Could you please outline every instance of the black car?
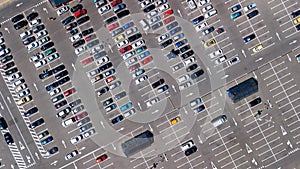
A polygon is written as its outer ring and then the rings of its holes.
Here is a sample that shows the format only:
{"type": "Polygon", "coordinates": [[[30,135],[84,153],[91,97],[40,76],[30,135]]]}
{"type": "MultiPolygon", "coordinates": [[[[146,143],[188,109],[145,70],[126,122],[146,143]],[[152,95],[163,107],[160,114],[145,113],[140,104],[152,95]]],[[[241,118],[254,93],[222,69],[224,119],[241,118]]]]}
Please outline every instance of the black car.
{"type": "Polygon", "coordinates": [[[32,108],[25,112],[24,115],[26,117],[28,117],[37,112],[38,112],[38,108],[36,107],[32,107],[32,108]]]}
{"type": "Polygon", "coordinates": [[[46,28],[45,27],[44,25],[38,25],[33,28],[33,32],[36,33],[46,28]]]}
{"type": "Polygon", "coordinates": [[[191,75],[191,79],[193,79],[193,80],[197,78],[203,74],[204,74],[204,71],[201,69],[195,72],[191,75]]]}
{"type": "Polygon", "coordinates": [[[258,13],[258,10],[255,10],[253,11],[248,14],[247,15],[248,19],[250,19],[257,15],[258,15],[259,11],[258,13]]]}
{"type": "Polygon", "coordinates": [[[165,48],[171,44],[172,44],[173,40],[172,39],[168,39],[168,40],[162,43],[161,46],[162,49],[165,48]]]}
{"type": "Polygon", "coordinates": [[[113,99],[111,98],[108,99],[103,102],[103,105],[104,107],[112,103],[113,103],[113,99]]]}
{"type": "Polygon", "coordinates": [[[55,88],[59,86],[59,83],[57,82],[55,82],[45,87],[46,91],[50,91],[55,88]]]}
{"type": "Polygon", "coordinates": [[[43,124],[44,124],[44,120],[45,119],[41,118],[35,121],[29,125],[29,128],[33,129],[43,124]]]}
{"type": "Polygon", "coordinates": [[[65,26],[65,29],[69,31],[76,27],[77,25],[77,23],[75,22],[70,23],[69,25],[65,26]]]}
{"type": "Polygon", "coordinates": [[[14,141],[10,133],[8,132],[4,134],[4,138],[7,144],[9,145],[14,143],[14,141]]]}
{"type": "Polygon", "coordinates": [[[181,48],[180,47],[180,52],[183,53],[191,48],[190,45],[187,45],[185,46],[181,48]]]}
{"type": "Polygon", "coordinates": [[[77,24],[80,25],[86,22],[90,19],[89,16],[85,16],[77,20],[77,24]]]}
{"type": "Polygon", "coordinates": [[[5,70],[6,70],[14,66],[16,64],[12,61],[2,66],[2,69],[5,70]]]}
{"type": "Polygon", "coordinates": [[[244,41],[244,43],[246,43],[250,41],[256,37],[254,33],[250,35],[249,35],[243,39],[244,41]]]}
{"type": "Polygon", "coordinates": [[[142,34],[140,33],[138,33],[129,37],[128,38],[129,42],[132,42],[142,37],[142,34]]]}
{"type": "Polygon", "coordinates": [[[43,131],[43,132],[38,134],[39,139],[43,138],[48,135],[49,135],[49,131],[47,130],[43,131]]]}
{"type": "Polygon", "coordinates": [[[1,44],[0,47],[0,51],[6,48],[5,44],[1,44]]]}
{"type": "Polygon", "coordinates": [[[194,70],[199,66],[197,64],[193,64],[191,65],[185,69],[187,70],[185,71],[189,72],[194,70]]]}
{"type": "Polygon", "coordinates": [[[130,14],[129,10],[124,10],[122,11],[118,13],[117,12],[117,16],[119,19],[124,17],[130,14]]]}
{"type": "Polygon", "coordinates": [[[55,76],[55,79],[58,80],[63,77],[67,75],[68,75],[68,71],[66,70],[63,71],[59,73],[55,76]]]}
{"type": "Polygon", "coordinates": [[[170,30],[178,25],[178,22],[175,21],[171,23],[166,26],[167,30],[170,30]]]}
{"type": "Polygon", "coordinates": [[[79,33],[78,29],[74,29],[69,32],[71,35],[75,35],[75,34],[79,33]]]}
{"type": "Polygon", "coordinates": [[[59,85],[61,85],[69,81],[70,81],[70,77],[68,76],[67,76],[62,79],[58,81],[59,85]]]}
{"type": "Polygon", "coordinates": [[[204,21],[204,15],[203,17],[202,15],[198,17],[192,20],[192,21],[194,24],[195,25],[202,21],[203,19],[204,21]]]}
{"type": "Polygon", "coordinates": [[[0,117],[0,130],[3,130],[7,128],[8,126],[4,118],[2,117],[0,117]]]}
{"type": "Polygon", "coordinates": [[[39,74],[39,78],[41,79],[45,79],[47,77],[51,76],[53,74],[52,71],[44,70],[43,73],[39,74]]]}
{"type": "Polygon", "coordinates": [[[19,22],[14,25],[14,27],[17,31],[18,30],[26,26],[27,24],[28,26],[28,22],[25,20],[23,20],[19,22]]]}
{"type": "Polygon", "coordinates": [[[56,67],[51,70],[53,74],[54,74],[66,68],[65,67],[62,63],[62,65],[60,65],[56,67]]]}
{"type": "Polygon", "coordinates": [[[114,16],[109,18],[104,22],[108,25],[111,23],[112,23],[118,19],[116,18],[118,17],[114,16]]]}
{"type": "Polygon", "coordinates": [[[61,21],[63,25],[66,25],[76,19],[75,18],[74,16],[70,16],[61,21]]]}
{"type": "Polygon", "coordinates": [[[69,10],[73,13],[74,13],[79,10],[83,8],[84,7],[80,4],[78,4],[74,6],[69,10]]]}
{"type": "Polygon", "coordinates": [[[297,30],[300,30],[300,25],[299,23],[296,27],[297,30]]]}
{"type": "Polygon", "coordinates": [[[37,12],[33,12],[31,13],[27,16],[27,20],[31,21],[37,17],[38,15],[38,13],[37,12]]]}
{"type": "Polygon", "coordinates": [[[23,41],[23,44],[26,45],[27,45],[35,41],[36,40],[35,36],[32,36],[28,38],[23,41]]]}
{"type": "Polygon", "coordinates": [[[46,44],[41,47],[41,50],[44,51],[52,47],[53,45],[54,47],[54,43],[52,42],[50,42],[46,44]]]}
{"type": "Polygon", "coordinates": [[[164,79],[161,79],[157,81],[152,84],[152,86],[154,89],[157,88],[157,87],[165,82],[164,79]]]}
{"type": "Polygon", "coordinates": [[[106,86],[104,87],[97,92],[97,95],[100,96],[105,93],[109,91],[109,88],[106,86]]]}
{"type": "Polygon", "coordinates": [[[81,99],[78,99],[70,103],[69,102],[69,106],[72,108],[75,107],[75,106],[80,104],[81,103],[81,99]]]}
{"type": "Polygon", "coordinates": [[[257,98],[249,102],[250,107],[252,107],[260,103],[262,102],[260,101],[262,101],[260,97],[257,98]]]}
{"type": "Polygon", "coordinates": [[[11,60],[13,57],[12,55],[8,55],[4,57],[0,60],[0,62],[3,64],[11,60]]]}
{"type": "Polygon", "coordinates": [[[79,40],[73,43],[73,47],[76,48],[84,44],[85,44],[85,40],[84,39],[80,39],[82,40],[79,40]]]}
{"type": "Polygon", "coordinates": [[[111,67],[112,67],[112,63],[110,62],[100,67],[99,68],[100,71],[103,71],[111,67]]]}
{"type": "Polygon", "coordinates": [[[154,9],[155,9],[155,5],[153,4],[150,5],[142,10],[145,11],[143,12],[147,13],[154,9]]]}
{"type": "Polygon", "coordinates": [[[192,154],[197,151],[197,147],[195,146],[194,146],[190,148],[185,151],[185,155],[188,156],[192,154]]]}
{"type": "Polygon", "coordinates": [[[180,52],[179,48],[178,50],[172,49],[169,54],[168,53],[166,57],[169,59],[175,58],[180,52]]]}
{"type": "Polygon", "coordinates": [[[113,125],[114,124],[115,124],[123,120],[124,119],[123,115],[120,115],[115,118],[111,120],[113,121],[111,121],[113,125]]]}
{"type": "Polygon", "coordinates": [[[24,15],[22,14],[18,14],[20,15],[17,15],[11,19],[13,23],[15,23],[19,21],[24,18],[24,15]]]}
{"type": "Polygon", "coordinates": [[[67,104],[67,102],[68,101],[64,100],[60,102],[56,104],[55,103],[55,108],[58,109],[63,106],[67,104]]]}
{"type": "Polygon", "coordinates": [[[58,152],[58,147],[53,147],[47,151],[49,154],[56,154],[54,153],[58,152]]]}
{"type": "Polygon", "coordinates": [[[189,51],[181,55],[181,58],[184,59],[185,59],[193,55],[194,53],[194,51],[192,50],[189,51]]]}
{"type": "Polygon", "coordinates": [[[296,11],[291,13],[291,15],[294,17],[292,18],[296,18],[299,14],[300,16],[300,10],[296,11]]]}
{"type": "Polygon", "coordinates": [[[19,70],[15,67],[9,70],[5,71],[5,75],[7,75],[7,76],[17,72],[19,70]]]}
{"type": "Polygon", "coordinates": [[[94,32],[93,28],[88,28],[90,29],[87,29],[83,31],[82,30],[82,35],[85,36],[94,32]]]}

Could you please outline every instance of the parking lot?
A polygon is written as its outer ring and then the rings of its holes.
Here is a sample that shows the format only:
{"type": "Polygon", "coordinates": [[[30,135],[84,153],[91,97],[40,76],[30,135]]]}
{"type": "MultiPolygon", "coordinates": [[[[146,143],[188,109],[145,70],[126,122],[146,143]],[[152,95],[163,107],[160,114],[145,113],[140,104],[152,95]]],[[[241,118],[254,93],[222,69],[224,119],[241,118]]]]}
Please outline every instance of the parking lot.
{"type": "Polygon", "coordinates": [[[285,1],[251,2],[230,0],[225,2],[218,2],[206,0],[198,1],[168,1],[161,0],[133,2],[128,0],[107,2],[99,0],[96,4],[92,0],[82,2],[72,1],[54,10],[47,1],[36,4],[32,2],[11,4],[8,9],[16,7],[19,11],[5,17],[1,23],[0,51],[1,73],[3,78],[1,82],[0,105],[8,127],[1,131],[8,146],[3,142],[4,151],[12,155],[8,158],[0,157],[3,167],[28,168],[46,165],[51,168],[127,168],[141,169],[148,168],[280,168],[282,163],[297,154],[299,141],[298,124],[299,80],[297,76],[300,49],[298,41],[299,34],[292,13],[298,9],[299,3],[291,0],[285,1]],[[259,90],[260,91],[234,104],[227,96],[226,90],[250,78],[258,79],[259,90]],[[154,134],[154,143],[130,157],[125,157],[121,144],[147,130],[154,134]],[[271,12],[271,21],[265,9],[271,12]],[[257,98],[261,102],[252,104],[257,98]]]}

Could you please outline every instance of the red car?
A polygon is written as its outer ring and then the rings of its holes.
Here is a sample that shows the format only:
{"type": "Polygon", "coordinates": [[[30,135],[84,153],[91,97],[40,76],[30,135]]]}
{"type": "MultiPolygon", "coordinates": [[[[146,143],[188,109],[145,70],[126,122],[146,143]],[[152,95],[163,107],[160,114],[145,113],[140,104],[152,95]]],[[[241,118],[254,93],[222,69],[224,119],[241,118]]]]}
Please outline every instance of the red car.
{"type": "Polygon", "coordinates": [[[87,116],[89,114],[86,112],[84,112],[80,114],[75,116],[75,120],[77,121],[87,116]]]}
{"type": "Polygon", "coordinates": [[[93,57],[88,57],[90,58],[87,58],[81,61],[82,64],[85,65],[93,61],[94,61],[93,57]]]}
{"type": "Polygon", "coordinates": [[[105,154],[102,155],[96,159],[97,163],[100,163],[107,159],[109,157],[105,154]]]}
{"type": "Polygon", "coordinates": [[[77,19],[78,18],[87,13],[87,10],[86,9],[82,9],[74,13],[74,15],[77,19]]]}
{"type": "Polygon", "coordinates": [[[169,15],[173,14],[173,10],[171,9],[168,10],[162,14],[163,19],[164,18],[168,16],[169,15]]]}
{"type": "Polygon", "coordinates": [[[93,34],[91,35],[90,35],[86,37],[85,38],[85,39],[87,42],[97,37],[95,36],[97,35],[93,34]]]}
{"type": "Polygon", "coordinates": [[[152,61],[154,59],[152,58],[154,57],[150,56],[140,62],[143,64],[144,65],[152,61]]]}
{"type": "Polygon", "coordinates": [[[106,83],[109,83],[116,79],[115,76],[111,76],[106,79],[106,83]]]}
{"type": "Polygon", "coordinates": [[[119,23],[117,22],[115,23],[114,23],[110,25],[107,26],[107,29],[110,31],[118,27],[119,27],[119,23]]]}
{"type": "Polygon", "coordinates": [[[140,64],[138,63],[134,65],[133,65],[128,68],[129,71],[131,72],[139,68],[140,66],[140,64]]]}
{"type": "Polygon", "coordinates": [[[64,92],[64,95],[67,96],[68,96],[75,92],[75,88],[72,88],[64,92]]]}
{"type": "Polygon", "coordinates": [[[115,1],[111,2],[111,6],[113,7],[123,2],[121,1],[123,0],[113,0],[115,1]]]}
{"type": "Polygon", "coordinates": [[[168,18],[163,21],[165,25],[166,24],[167,24],[175,20],[175,18],[176,17],[172,16],[168,18]]]}
{"type": "Polygon", "coordinates": [[[125,47],[124,47],[119,50],[120,53],[123,54],[128,51],[132,49],[132,47],[133,46],[129,45],[125,47]]]}

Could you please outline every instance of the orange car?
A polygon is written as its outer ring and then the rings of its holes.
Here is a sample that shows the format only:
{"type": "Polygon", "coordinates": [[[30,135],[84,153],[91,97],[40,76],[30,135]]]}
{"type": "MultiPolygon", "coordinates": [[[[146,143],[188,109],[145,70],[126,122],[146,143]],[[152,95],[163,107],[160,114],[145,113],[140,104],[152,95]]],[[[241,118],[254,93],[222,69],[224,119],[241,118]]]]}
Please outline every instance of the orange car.
{"type": "Polygon", "coordinates": [[[82,16],[87,13],[87,10],[86,9],[82,9],[74,13],[74,15],[77,19],[78,18],[82,16]]]}
{"type": "Polygon", "coordinates": [[[100,163],[107,159],[109,157],[105,154],[102,155],[96,159],[97,163],[100,163]]]}
{"type": "Polygon", "coordinates": [[[115,76],[111,76],[106,79],[106,83],[109,83],[116,79],[115,76]]]}

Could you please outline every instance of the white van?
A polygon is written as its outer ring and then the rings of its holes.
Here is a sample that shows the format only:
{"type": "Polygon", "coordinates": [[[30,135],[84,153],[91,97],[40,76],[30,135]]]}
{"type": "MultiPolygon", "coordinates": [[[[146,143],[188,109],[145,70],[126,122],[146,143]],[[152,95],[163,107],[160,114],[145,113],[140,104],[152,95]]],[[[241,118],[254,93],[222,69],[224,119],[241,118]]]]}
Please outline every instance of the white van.
{"type": "Polygon", "coordinates": [[[221,125],[227,121],[227,116],[226,115],[222,115],[220,116],[219,116],[213,119],[211,122],[215,128],[216,127],[217,127],[221,125]]]}
{"type": "Polygon", "coordinates": [[[189,8],[192,10],[196,9],[197,6],[196,5],[194,1],[195,0],[186,0],[187,3],[189,8]]]}
{"type": "Polygon", "coordinates": [[[141,25],[144,31],[146,32],[150,29],[149,24],[145,21],[147,20],[143,19],[138,22],[141,24],[141,25]]]}

